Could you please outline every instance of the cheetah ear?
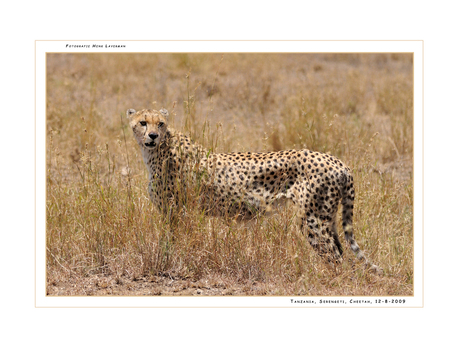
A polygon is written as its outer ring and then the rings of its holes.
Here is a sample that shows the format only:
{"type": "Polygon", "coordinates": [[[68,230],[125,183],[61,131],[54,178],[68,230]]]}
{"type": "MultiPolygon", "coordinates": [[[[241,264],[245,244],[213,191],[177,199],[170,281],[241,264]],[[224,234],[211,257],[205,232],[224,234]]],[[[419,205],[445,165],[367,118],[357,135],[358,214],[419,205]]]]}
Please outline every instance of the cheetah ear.
{"type": "Polygon", "coordinates": [[[169,112],[165,109],[163,108],[159,110],[160,114],[167,118],[169,116],[169,112]]]}
{"type": "Polygon", "coordinates": [[[126,113],[127,117],[130,118],[130,116],[134,114],[135,112],[136,114],[136,110],[132,109],[128,109],[126,113]]]}

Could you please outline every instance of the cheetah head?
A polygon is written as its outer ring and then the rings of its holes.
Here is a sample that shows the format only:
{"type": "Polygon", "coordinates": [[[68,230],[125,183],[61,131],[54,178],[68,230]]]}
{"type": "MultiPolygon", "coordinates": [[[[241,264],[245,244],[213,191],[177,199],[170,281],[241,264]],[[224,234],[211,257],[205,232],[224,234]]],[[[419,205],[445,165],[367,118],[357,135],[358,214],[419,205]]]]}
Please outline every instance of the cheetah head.
{"type": "Polygon", "coordinates": [[[138,143],[142,148],[151,149],[157,148],[165,139],[167,130],[167,121],[169,114],[166,109],[155,110],[147,109],[137,111],[133,109],[128,109],[126,113],[135,137],[138,143]]]}

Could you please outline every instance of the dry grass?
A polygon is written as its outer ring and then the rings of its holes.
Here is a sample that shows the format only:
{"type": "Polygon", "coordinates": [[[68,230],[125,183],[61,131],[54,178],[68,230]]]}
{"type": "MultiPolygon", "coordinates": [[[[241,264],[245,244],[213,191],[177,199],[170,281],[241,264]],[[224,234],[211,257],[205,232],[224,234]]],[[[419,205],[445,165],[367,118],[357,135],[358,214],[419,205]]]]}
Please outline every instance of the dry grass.
{"type": "Polygon", "coordinates": [[[413,295],[413,81],[412,54],[47,54],[47,291],[52,295],[155,294],[302,295],[413,295]],[[156,108],[165,107],[171,112],[174,127],[190,134],[193,139],[218,152],[235,151],[262,151],[299,148],[328,152],[338,157],[353,169],[357,192],[354,222],[356,240],[369,258],[385,270],[385,275],[379,278],[356,264],[350,250],[346,250],[344,264],[337,267],[331,266],[318,257],[301,234],[289,209],[280,208],[281,217],[268,217],[240,223],[224,218],[205,217],[192,202],[175,222],[167,222],[161,217],[147,198],[147,172],[124,115],[127,108],[156,108]]]}

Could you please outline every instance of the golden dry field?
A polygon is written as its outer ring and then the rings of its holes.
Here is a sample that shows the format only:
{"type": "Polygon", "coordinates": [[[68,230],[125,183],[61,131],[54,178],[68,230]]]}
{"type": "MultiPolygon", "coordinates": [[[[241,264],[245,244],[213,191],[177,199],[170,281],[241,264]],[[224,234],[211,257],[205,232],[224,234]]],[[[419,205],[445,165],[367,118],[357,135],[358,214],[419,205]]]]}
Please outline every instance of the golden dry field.
{"type": "Polygon", "coordinates": [[[47,227],[46,231],[47,295],[304,295],[308,296],[385,295],[409,296],[413,294],[413,63],[411,54],[47,54],[47,227]],[[332,265],[317,255],[301,232],[289,207],[280,208],[277,214],[245,221],[206,216],[192,201],[179,218],[170,221],[162,217],[149,200],[147,171],[125,115],[127,108],[162,108],[169,110],[173,127],[190,135],[192,139],[217,152],[267,151],[304,148],[329,153],[339,158],[353,170],[356,192],[354,215],[355,238],[369,259],[385,271],[381,276],[365,270],[345,244],[342,228],[338,226],[344,253],[344,264],[332,265]]]}

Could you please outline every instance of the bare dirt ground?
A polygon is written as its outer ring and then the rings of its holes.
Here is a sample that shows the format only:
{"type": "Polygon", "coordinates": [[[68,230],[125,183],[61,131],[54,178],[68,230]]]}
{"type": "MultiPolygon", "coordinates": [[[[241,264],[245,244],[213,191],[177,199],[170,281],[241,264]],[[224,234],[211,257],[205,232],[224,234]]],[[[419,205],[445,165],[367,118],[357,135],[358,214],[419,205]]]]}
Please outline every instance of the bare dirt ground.
{"type": "Polygon", "coordinates": [[[257,282],[247,283],[249,282],[228,282],[217,278],[196,280],[170,277],[165,276],[161,277],[144,277],[135,279],[106,277],[102,275],[94,275],[85,278],[71,277],[66,280],[54,281],[49,284],[47,294],[54,296],[102,296],[106,295],[121,296],[169,296],[173,295],[202,296],[260,295],[267,295],[267,291],[274,287],[268,284],[257,282]]]}
{"type": "Polygon", "coordinates": [[[401,283],[403,272],[397,273],[386,273],[382,276],[363,271],[358,265],[354,271],[338,267],[303,275],[298,280],[287,283],[281,282],[282,276],[277,279],[268,279],[240,278],[212,273],[206,275],[200,279],[168,273],[160,275],[143,276],[135,277],[127,275],[118,276],[107,274],[90,274],[85,276],[59,270],[52,270],[47,278],[47,296],[54,296],[291,296],[295,295],[304,296],[335,296],[340,295],[347,296],[358,295],[363,296],[408,295],[408,287],[401,283]],[[313,283],[319,278],[318,284],[313,283]]]}

